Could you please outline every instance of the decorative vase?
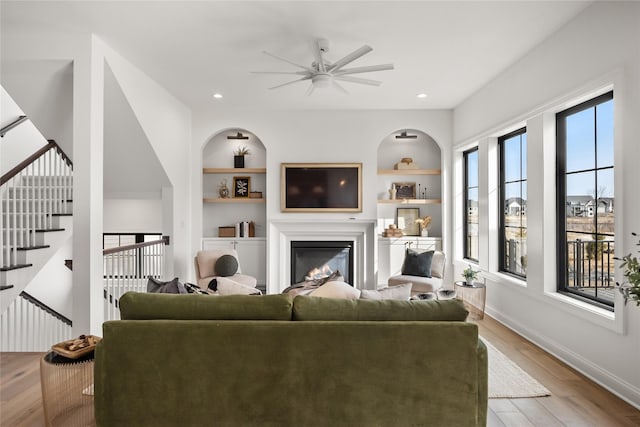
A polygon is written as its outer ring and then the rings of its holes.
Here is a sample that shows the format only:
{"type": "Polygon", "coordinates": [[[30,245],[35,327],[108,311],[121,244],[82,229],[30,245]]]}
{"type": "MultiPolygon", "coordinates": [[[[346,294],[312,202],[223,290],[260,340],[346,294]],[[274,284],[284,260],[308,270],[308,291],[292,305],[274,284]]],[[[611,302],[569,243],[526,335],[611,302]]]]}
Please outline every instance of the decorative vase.
{"type": "Polygon", "coordinates": [[[240,155],[234,155],[234,168],[244,168],[244,156],[240,155]]]}
{"type": "Polygon", "coordinates": [[[228,188],[226,179],[222,181],[219,186],[219,194],[220,198],[228,198],[230,193],[229,188],[228,188]]]}
{"type": "Polygon", "coordinates": [[[389,191],[389,195],[391,200],[395,200],[396,198],[397,190],[394,184],[393,183],[391,189],[387,190],[389,191]]]}
{"type": "Polygon", "coordinates": [[[428,230],[427,228],[423,228],[422,230],[421,228],[421,236],[424,237],[428,237],[428,230]]]}

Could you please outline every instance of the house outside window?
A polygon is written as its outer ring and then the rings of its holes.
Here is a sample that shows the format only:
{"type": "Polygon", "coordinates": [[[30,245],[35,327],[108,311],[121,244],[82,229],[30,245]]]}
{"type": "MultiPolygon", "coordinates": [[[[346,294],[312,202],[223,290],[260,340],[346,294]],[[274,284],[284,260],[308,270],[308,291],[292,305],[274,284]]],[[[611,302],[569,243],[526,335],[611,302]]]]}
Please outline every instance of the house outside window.
{"type": "Polygon", "coordinates": [[[478,148],[476,147],[463,153],[464,167],[464,220],[463,224],[464,244],[464,258],[478,262],[479,237],[478,228],[478,148]]]}
{"type": "Polygon", "coordinates": [[[526,127],[503,136],[498,139],[500,154],[500,227],[499,231],[500,271],[515,275],[522,278],[526,278],[527,260],[527,164],[527,140],[526,127]]]}
{"type": "Polygon", "coordinates": [[[563,111],[556,115],[557,136],[558,252],[558,291],[589,301],[601,306],[610,308],[614,305],[615,282],[614,275],[615,235],[614,212],[614,163],[613,92],[609,92],[563,111]]]}

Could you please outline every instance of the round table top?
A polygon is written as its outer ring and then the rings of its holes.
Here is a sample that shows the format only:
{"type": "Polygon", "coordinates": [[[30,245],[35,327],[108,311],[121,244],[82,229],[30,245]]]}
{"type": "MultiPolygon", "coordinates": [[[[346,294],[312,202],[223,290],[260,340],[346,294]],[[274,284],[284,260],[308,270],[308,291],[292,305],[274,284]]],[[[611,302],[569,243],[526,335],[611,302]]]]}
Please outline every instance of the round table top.
{"type": "Polygon", "coordinates": [[[455,286],[467,288],[485,288],[485,284],[480,282],[474,282],[470,285],[465,281],[458,281],[454,282],[455,286]]]}

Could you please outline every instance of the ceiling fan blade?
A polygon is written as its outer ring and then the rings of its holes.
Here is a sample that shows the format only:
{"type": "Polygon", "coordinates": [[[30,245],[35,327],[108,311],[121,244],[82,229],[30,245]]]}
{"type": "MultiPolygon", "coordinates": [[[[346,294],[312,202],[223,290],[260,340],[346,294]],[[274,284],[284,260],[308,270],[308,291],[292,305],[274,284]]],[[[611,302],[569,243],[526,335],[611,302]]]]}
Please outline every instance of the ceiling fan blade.
{"type": "Polygon", "coordinates": [[[369,45],[365,45],[360,48],[340,59],[334,63],[329,67],[327,71],[336,71],[340,69],[340,68],[357,59],[369,52],[373,50],[369,45]]]}
{"type": "Polygon", "coordinates": [[[357,77],[346,76],[340,75],[336,75],[338,76],[334,76],[334,80],[348,81],[349,82],[364,84],[375,86],[380,86],[383,82],[375,80],[361,78],[357,77]]]}
{"type": "Polygon", "coordinates": [[[334,80],[332,82],[334,87],[345,94],[349,94],[349,93],[344,87],[334,80]]]}
{"type": "Polygon", "coordinates": [[[274,58],[288,63],[295,66],[303,69],[310,72],[315,73],[316,71],[310,67],[309,67],[295,63],[289,60],[268,52],[267,51],[263,51],[263,53],[274,58]]]}
{"type": "Polygon", "coordinates": [[[381,65],[366,66],[349,68],[336,71],[333,74],[337,76],[339,75],[350,74],[362,73],[369,72],[389,70],[394,70],[394,64],[379,64],[381,65]]]}
{"type": "Polygon", "coordinates": [[[326,69],[322,55],[322,50],[321,52],[319,42],[317,39],[313,44],[313,52],[315,60],[318,65],[318,70],[321,72],[326,72],[326,69]]]}
{"type": "Polygon", "coordinates": [[[297,75],[306,75],[309,73],[305,71],[288,72],[272,71],[250,71],[250,73],[255,74],[278,74],[297,75]]]}
{"type": "Polygon", "coordinates": [[[312,83],[309,87],[305,93],[305,96],[310,96],[313,92],[315,87],[316,86],[312,83]]]}
{"type": "Polygon", "coordinates": [[[272,87],[268,88],[271,89],[279,88],[281,87],[295,83],[306,80],[308,80],[312,77],[310,76],[305,76],[305,77],[282,84],[272,87]]]}

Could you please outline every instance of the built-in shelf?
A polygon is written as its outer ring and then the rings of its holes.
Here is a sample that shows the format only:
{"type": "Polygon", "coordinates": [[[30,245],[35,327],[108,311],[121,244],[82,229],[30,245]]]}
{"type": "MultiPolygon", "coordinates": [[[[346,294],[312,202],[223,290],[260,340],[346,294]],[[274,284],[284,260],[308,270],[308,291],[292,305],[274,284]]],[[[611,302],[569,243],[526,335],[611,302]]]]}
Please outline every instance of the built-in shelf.
{"type": "Polygon", "coordinates": [[[203,168],[203,173],[206,174],[266,174],[266,168],[203,168]]]}
{"type": "Polygon", "coordinates": [[[378,175],[441,175],[441,169],[403,169],[399,170],[391,169],[378,169],[378,175]]]}
{"type": "Polygon", "coordinates": [[[229,204],[238,203],[249,203],[254,204],[265,203],[266,198],[203,198],[203,203],[225,203],[229,204]]]}
{"type": "Polygon", "coordinates": [[[383,199],[378,199],[378,204],[398,204],[396,205],[407,204],[417,205],[424,204],[441,204],[441,199],[383,199]]]}

